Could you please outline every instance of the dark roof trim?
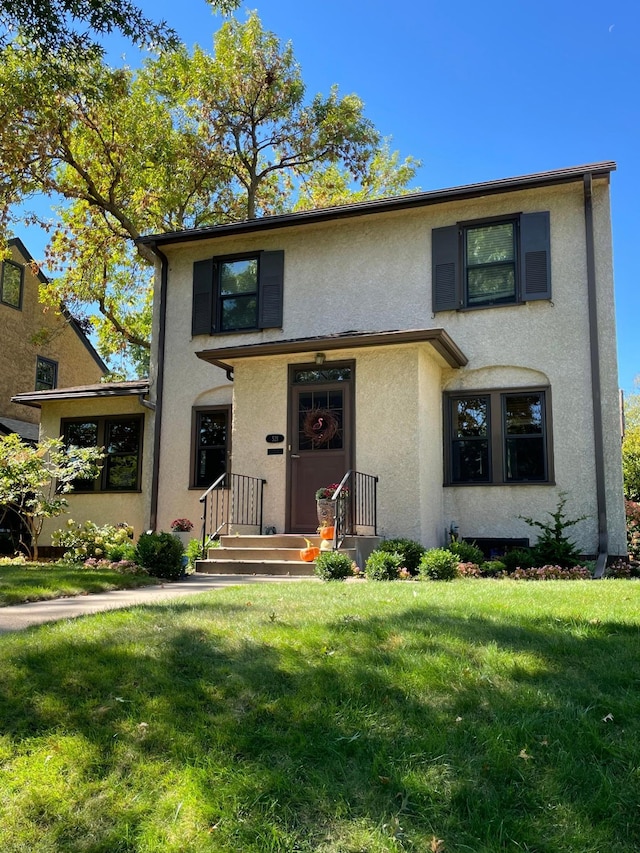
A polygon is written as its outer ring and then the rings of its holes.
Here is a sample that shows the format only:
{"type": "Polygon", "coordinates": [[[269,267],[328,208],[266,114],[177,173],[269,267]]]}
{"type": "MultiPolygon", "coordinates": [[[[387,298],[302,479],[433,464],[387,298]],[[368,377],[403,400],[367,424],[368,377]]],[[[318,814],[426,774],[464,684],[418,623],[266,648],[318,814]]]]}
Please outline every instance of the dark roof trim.
{"type": "Polygon", "coordinates": [[[50,390],[24,393],[13,396],[10,401],[36,407],[40,407],[42,403],[54,401],[106,397],[137,396],[149,393],[150,387],[150,380],[135,380],[124,382],[105,383],[65,388],[58,388],[50,390]]]}
{"type": "Polygon", "coordinates": [[[34,259],[20,238],[12,238],[7,241],[8,247],[15,247],[29,265],[35,265],[37,268],[37,272],[36,276],[41,283],[45,284],[49,282],[46,276],[42,272],[39,265],[34,260],[34,259]]]}
{"type": "Polygon", "coordinates": [[[357,203],[335,207],[279,215],[203,228],[156,234],[140,238],[139,242],[154,246],[218,238],[227,236],[301,225],[420,207],[453,201],[578,181],[582,182],[587,174],[595,178],[609,178],[609,173],[617,168],[614,161],[603,162],[461,186],[357,203]]]}
{"type": "Polygon", "coordinates": [[[432,329],[374,332],[349,332],[337,335],[315,337],[210,349],[195,353],[199,358],[217,366],[223,366],[219,362],[262,356],[285,355],[311,352],[361,348],[373,346],[385,346],[428,342],[442,356],[451,367],[457,368],[465,366],[469,361],[444,329],[432,329]]]}

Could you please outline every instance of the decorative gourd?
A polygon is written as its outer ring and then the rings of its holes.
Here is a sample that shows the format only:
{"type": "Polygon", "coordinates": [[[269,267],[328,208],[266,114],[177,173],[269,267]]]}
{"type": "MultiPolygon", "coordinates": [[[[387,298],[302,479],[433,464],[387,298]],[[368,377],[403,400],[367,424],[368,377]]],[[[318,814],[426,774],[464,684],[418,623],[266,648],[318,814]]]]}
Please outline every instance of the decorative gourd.
{"type": "Polygon", "coordinates": [[[319,529],[320,536],[322,540],[332,540],[334,537],[334,526],[324,526],[319,529]]]}
{"type": "Polygon", "coordinates": [[[312,545],[311,541],[305,538],[307,545],[308,546],[300,550],[300,559],[305,562],[312,562],[318,557],[320,553],[320,549],[317,547],[312,545]]]}

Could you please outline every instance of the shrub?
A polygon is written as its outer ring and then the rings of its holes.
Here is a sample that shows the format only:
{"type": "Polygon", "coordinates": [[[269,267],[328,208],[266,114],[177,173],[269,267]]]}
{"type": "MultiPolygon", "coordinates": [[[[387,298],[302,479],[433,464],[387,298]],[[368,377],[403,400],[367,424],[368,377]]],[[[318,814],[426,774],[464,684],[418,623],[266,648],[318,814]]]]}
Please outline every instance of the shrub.
{"type": "Polygon", "coordinates": [[[576,546],[566,535],[565,530],[583,520],[587,517],[583,516],[574,519],[568,520],[564,509],[567,499],[565,494],[561,493],[555,512],[549,514],[552,520],[540,522],[528,517],[519,517],[529,525],[536,527],[541,531],[537,542],[531,549],[534,565],[539,566],[553,565],[567,567],[576,566],[580,560],[580,556],[576,546]]]}
{"type": "Polygon", "coordinates": [[[490,560],[492,561],[487,561],[481,564],[480,568],[481,572],[484,576],[491,577],[502,574],[506,571],[506,567],[505,563],[499,560],[490,560]]]}
{"type": "Polygon", "coordinates": [[[386,581],[398,579],[400,570],[403,566],[403,558],[399,553],[395,552],[390,553],[380,550],[374,550],[366,561],[364,572],[368,579],[378,581],[386,581]]]}
{"type": "Polygon", "coordinates": [[[515,548],[506,552],[500,559],[505,565],[507,572],[512,573],[515,569],[520,568],[526,569],[531,568],[534,564],[534,557],[530,548],[515,548]]]}
{"type": "Polygon", "coordinates": [[[191,571],[195,571],[195,563],[200,560],[206,557],[207,552],[210,548],[219,547],[220,542],[209,537],[203,548],[201,539],[191,539],[188,543],[184,552],[187,558],[187,566],[191,571]]]}
{"type": "Polygon", "coordinates": [[[419,566],[419,572],[421,577],[433,580],[451,580],[458,576],[458,558],[447,549],[441,548],[427,550],[422,557],[419,566]]]}
{"type": "Polygon", "coordinates": [[[514,580],[583,580],[592,578],[592,575],[588,568],[576,566],[570,567],[555,565],[547,565],[540,567],[536,567],[525,569],[516,569],[511,576],[514,580]]]}
{"type": "Polygon", "coordinates": [[[324,551],[319,554],[315,561],[314,571],[317,576],[324,580],[340,580],[353,575],[353,564],[351,559],[345,554],[335,551],[324,551]]]}
{"type": "Polygon", "coordinates": [[[479,565],[475,563],[469,562],[462,562],[458,564],[458,575],[462,577],[480,577],[481,574],[479,565]]]}
{"type": "Polygon", "coordinates": [[[135,560],[134,549],[131,540],[133,529],[124,522],[116,526],[106,525],[100,527],[92,521],[87,521],[82,524],[76,523],[70,518],[65,528],[52,532],[52,545],[66,548],[64,559],[71,562],[80,563],[92,557],[113,561],[128,560],[135,560]]]}
{"type": "Polygon", "coordinates": [[[382,541],[376,550],[388,553],[399,553],[402,559],[402,565],[412,574],[417,574],[420,561],[426,550],[419,542],[410,539],[402,538],[395,538],[382,541]]]}
{"type": "Polygon", "coordinates": [[[460,563],[473,563],[479,565],[483,563],[485,558],[481,549],[474,544],[459,540],[452,540],[446,548],[455,555],[460,563]]]}
{"type": "Polygon", "coordinates": [[[627,531],[627,546],[630,559],[636,561],[640,560],[640,503],[628,500],[625,503],[625,508],[627,531]]]}
{"type": "Polygon", "coordinates": [[[121,574],[142,575],[148,575],[149,571],[133,561],[125,560],[114,561],[106,559],[88,558],[83,565],[86,569],[101,570],[106,569],[114,571],[121,574]]]}
{"type": "Polygon", "coordinates": [[[629,579],[635,577],[640,577],[640,566],[632,564],[621,559],[616,561],[607,567],[604,577],[609,578],[629,579]]]}
{"type": "Polygon", "coordinates": [[[136,562],[145,568],[153,576],[170,580],[176,580],[183,572],[183,546],[179,539],[167,532],[145,533],[141,535],[136,547],[136,562]]]}

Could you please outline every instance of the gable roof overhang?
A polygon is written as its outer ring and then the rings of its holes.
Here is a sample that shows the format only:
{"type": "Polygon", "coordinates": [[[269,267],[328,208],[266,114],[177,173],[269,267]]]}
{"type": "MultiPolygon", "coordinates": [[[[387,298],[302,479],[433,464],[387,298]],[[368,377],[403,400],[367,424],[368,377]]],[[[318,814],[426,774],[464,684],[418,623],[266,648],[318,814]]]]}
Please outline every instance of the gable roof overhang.
{"type": "Polygon", "coordinates": [[[616,164],[612,160],[595,163],[443,189],[409,194],[338,206],[277,215],[202,228],[155,234],[139,238],[139,242],[155,248],[172,244],[214,239],[235,235],[303,225],[355,217],[423,207],[448,202],[569,183],[583,182],[586,176],[609,180],[610,173],[616,169],[616,164]]]}
{"type": "Polygon", "coordinates": [[[350,331],[336,334],[224,347],[217,347],[195,353],[198,358],[228,371],[232,369],[233,362],[247,358],[299,354],[371,347],[390,346],[421,343],[429,343],[451,368],[459,368],[468,364],[468,359],[443,328],[430,329],[377,331],[350,331]]]}
{"type": "Polygon", "coordinates": [[[38,408],[45,402],[106,397],[143,396],[149,393],[151,383],[148,379],[109,383],[104,383],[23,393],[11,397],[12,402],[28,405],[38,408]]]}

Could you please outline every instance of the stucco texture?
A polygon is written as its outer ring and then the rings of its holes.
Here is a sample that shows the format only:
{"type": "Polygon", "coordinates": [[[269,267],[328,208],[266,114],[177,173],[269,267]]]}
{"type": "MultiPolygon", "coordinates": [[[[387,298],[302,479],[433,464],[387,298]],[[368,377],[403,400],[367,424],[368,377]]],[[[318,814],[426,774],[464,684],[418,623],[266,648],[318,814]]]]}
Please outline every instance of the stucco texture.
{"type": "MultiPolygon", "coordinates": [[[[543,517],[555,509],[561,492],[567,495],[567,513],[588,518],[572,531],[582,552],[595,554],[598,540],[584,202],[581,182],[419,208],[165,247],[169,260],[164,405],[160,473],[159,523],[165,527],[174,515],[196,515],[198,498],[188,486],[192,408],[205,400],[211,404],[233,403],[233,471],[267,479],[264,524],[283,530],[286,514],[287,456],[267,456],[264,435],[275,431],[287,435],[288,365],[312,360],[317,347],[310,343],[308,355],[236,358],[233,386],[227,382],[224,372],[196,358],[197,351],[345,332],[443,328],[468,358],[468,366],[456,370],[446,365],[428,344],[330,351],[326,360],[355,359],[355,464],[358,470],[379,475],[379,531],[386,536],[411,536],[430,546],[441,544],[452,522],[464,537],[522,537],[533,533],[517,516],[543,517]],[[474,219],[550,210],[552,299],[478,310],[431,312],[431,233],[434,228],[474,219]],[[534,387],[549,388],[555,481],[546,485],[443,486],[443,392],[453,390],[534,387]],[[191,297],[193,262],[207,257],[279,249],[285,250],[284,328],[191,338],[191,297]]],[[[595,244],[598,297],[598,330],[605,451],[606,507],[610,553],[625,553],[610,226],[607,183],[594,181],[595,244]]]]}

